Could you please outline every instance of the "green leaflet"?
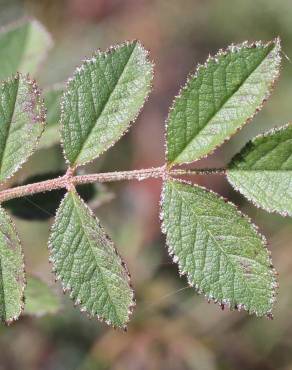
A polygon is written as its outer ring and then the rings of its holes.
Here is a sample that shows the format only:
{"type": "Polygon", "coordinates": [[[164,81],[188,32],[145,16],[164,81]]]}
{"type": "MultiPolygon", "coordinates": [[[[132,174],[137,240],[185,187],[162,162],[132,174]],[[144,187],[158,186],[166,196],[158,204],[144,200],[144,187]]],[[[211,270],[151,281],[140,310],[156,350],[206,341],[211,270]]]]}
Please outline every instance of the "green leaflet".
{"type": "Polygon", "coordinates": [[[292,216],[292,125],[290,124],[279,129],[270,131],[263,135],[256,137],[246,145],[240,153],[236,155],[228,166],[227,177],[232,186],[256,205],[270,212],[276,212],[284,216],[292,216]]]}
{"type": "Polygon", "coordinates": [[[19,74],[15,77],[9,79],[2,84],[0,94],[0,183],[12,176],[34,151],[44,127],[45,119],[45,112],[42,99],[35,83],[22,75],[19,74]]]}
{"type": "Polygon", "coordinates": [[[166,238],[170,254],[174,256],[174,261],[178,263],[180,272],[187,275],[189,283],[209,298],[214,300],[233,309],[239,309],[243,308],[251,313],[255,313],[260,316],[265,315],[271,315],[272,306],[274,301],[276,282],[269,255],[262,237],[257,232],[246,216],[244,216],[237,211],[234,205],[225,202],[217,195],[197,186],[193,186],[173,180],[165,182],[162,198],[162,204],[163,230],[166,234],[166,238]]]}
{"type": "Polygon", "coordinates": [[[60,109],[61,96],[63,92],[64,87],[63,85],[59,85],[45,91],[44,90],[44,95],[45,105],[47,109],[47,120],[46,129],[43,134],[40,141],[39,146],[40,149],[48,148],[59,143],[60,141],[59,123],[61,114],[60,109]]]}
{"type": "Polygon", "coordinates": [[[111,146],[123,135],[137,115],[150,91],[153,71],[153,66],[147,59],[147,53],[140,43],[134,42],[122,44],[103,53],[98,53],[91,59],[86,61],[76,72],[73,78],[69,82],[63,98],[61,119],[62,125],[61,134],[65,155],[71,166],[81,166],[97,157],[111,146]]]}
{"type": "Polygon", "coordinates": [[[278,39],[265,45],[258,43],[250,45],[244,43],[238,46],[231,46],[225,51],[221,51],[213,58],[209,58],[205,65],[198,67],[196,74],[190,77],[187,83],[173,103],[167,122],[166,142],[167,146],[167,160],[170,165],[186,163],[197,160],[207,155],[229,138],[251,118],[267,98],[274,82],[279,73],[280,59],[280,43],[278,39]]]}
{"type": "Polygon", "coordinates": [[[24,268],[24,264],[21,245],[12,222],[4,210],[0,206],[0,320],[8,324],[15,320],[17,320],[23,309],[23,292],[25,284],[24,268]]]}
{"type": "Polygon", "coordinates": [[[54,314],[58,312],[61,307],[61,303],[59,297],[50,289],[48,285],[38,278],[33,276],[28,276],[27,281],[27,286],[25,290],[25,306],[24,313],[28,315],[42,316],[48,314],[54,314]]]}
{"type": "Polygon", "coordinates": [[[51,252],[51,257],[57,277],[62,281],[63,288],[71,292],[71,297],[76,304],[80,304],[81,310],[99,318],[114,326],[125,328],[133,306],[133,292],[129,284],[129,276],[125,265],[117,253],[113,243],[105,233],[98,220],[94,216],[75,191],[69,191],[62,202],[57,213],[49,243],[51,252]]]}
{"type": "Polygon", "coordinates": [[[41,24],[34,20],[33,21],[29,21],[18,24],[12,28],[3,29],[2,33],[0,33],[0,80],[5,79],[18,72],[35,74],[41,63],[52,45],[51,38],[41,24]]]}

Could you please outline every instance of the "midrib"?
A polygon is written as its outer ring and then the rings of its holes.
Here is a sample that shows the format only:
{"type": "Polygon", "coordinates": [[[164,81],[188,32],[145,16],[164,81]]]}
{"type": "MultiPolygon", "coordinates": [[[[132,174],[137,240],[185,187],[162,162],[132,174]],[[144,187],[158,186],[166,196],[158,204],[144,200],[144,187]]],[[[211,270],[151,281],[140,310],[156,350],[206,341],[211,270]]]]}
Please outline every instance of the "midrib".
{"type": "Polygon", "coordinates": [[[10,113],[9,120],[7,120],[8,130],[7,129],[4,141],[5,140],[3,148],[2,153],[0,160],[0,175],[2,172],[3,162],[7,145],[8,138],[10,134],[15,111],[16,104],[18,93],[20,81],[20,76],[19,76],[17,81],[18,81],[14,99],[12,106],[12,109],[10,113]]]}
{"type": "MultiPolygon", "coordinates": [[[[217,240],[216,238],[205,224],[204,222],[197,218],[196,214],[191,207],[189,207],[189,203],[183,196],[180,192],[173,187],[173,189],[175,189],[177,193],[185,204],[187,204],[189,209],[194,216],[196,220],[200,222],[204,227],[207,232],[210,236],[213,241],[214,239],[215,244],[220,251],[226,258],[229,262],[232,267],[235,277],[238,272],[242,277],[246,287],[251,295],[250,297],[251,297],[255,294],[251,290],[248,284],[246,284],[246,280],[242,271],[243,270],[238,269],[237,267],[229,257],[229,256],[220,245],[217,240]]],[[[235,299],[234,295],[232,299],[235,299]]]]}
{"type": "Polygon", "coordinates": [[[265,61],[267,57],[272,51],[273,49],[267,53],[262,61],[254,67],[251,71],[237,87],[231,94],[231,95],[224,99],[219,107],[212,115],[204,124],[190,139],[186,144],[184,149],[172,160],[170,164],[175,164],[178,159],[179,159],[181,155],[183,155],[186,150],[188,150],[188,147],[191,143],[206,127],[213,119],[224,107],[229,100],[238,92],[243,85],[249,78],[265,61]]]}
{"type": "Polygon", "coordinates": [[[78,211],[78,206],[79,206],[76,202],[74,198],[75,196],[76,195],[72,194],[73,202],[74,205],[81,225],[82,225],[86,239],[90,248],[92,255],[93,255],[96,262],[96,266],[102,278],[103,286],[104,286],[106,291],[107,291],[108,296],[111,303],[114,311],[116,315],[116,317],[120,319],[119,315],[118,314],[114,303],[108,289],[106,284],[104,278],[103,274],[99,266],[98,260],[97,260],[95,252],[93,247],[92,247],[90,238],[87,234],[85,230],[86,230],[86,227],[84,227],[83,221],[78,211]]]}
{"type": "Polygon", "coordinates": [[[79,158],[91,135],[99,119],[102,115],[106,108],[109,102],[125,72],[133,54],[134,50],[136,49],[136,45],[134,46],[130,54],[126,63],[125,64],[123,69],[114,86],[114,87],[109,94],[103,106],[101,111],[97,117],[96,116],[95,122],[90,129],[88,133],[86,138],[82,144],[78,154],[75,159],[74,162],[76,164],[79,158]]]}

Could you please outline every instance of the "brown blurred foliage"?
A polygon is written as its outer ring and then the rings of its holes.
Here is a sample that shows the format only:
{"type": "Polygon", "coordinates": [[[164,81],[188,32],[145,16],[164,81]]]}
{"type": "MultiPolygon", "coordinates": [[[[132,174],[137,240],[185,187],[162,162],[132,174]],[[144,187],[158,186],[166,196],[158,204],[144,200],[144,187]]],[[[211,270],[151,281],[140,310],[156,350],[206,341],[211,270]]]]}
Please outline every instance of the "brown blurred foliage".
{"type": "MultiPolygon", "coordinates": [[[[114,200],[96,210],[128,263],[137,295],[137,306],[127,334],[108,328],[94,320],[90,321],[73,307],[68,297],[64,297],[64,310],[57,316],[37,319],[24,317],[11,328],[0,327],[0,370],[92,370],[96,369],[131,370],[213,370],[248,369],[253,370],[292,369],[292,241],[291,220],[268,214],[253,207],[232,190],[222,176],[199,177],[194,180],[232,200],[259,225],[261,232],[267,235],[275,266],[279,272],[280,288],[273,321],[251,317],[244,313],[221,311],[218,306],[208,303],[186,284],[186,280],[177,276],[177,269],[168,257],[159,225],[159,200],[161,183],[157,180],[110,185],[109,189],[117,194],[114,200]]],[[[5,24],[24,15],[36,16],[54,36],[55,45],[37,78],[43,87],[66,80],[84,57],[92,54],[95,49],[102,49],[126,39],[140,39],[149,50],[156,66],[153,91],[139,118],[127,135],[100,160],[88,167],[88,171],[140,168],[161,165],[164,159],[164,121],[173,98],[189,72],[194,70],[197,62],[203,62],[209,54],[233,42],[258,39],[268,40],[280,34],[285,53],[292,58],[292,29],[291,25],[292,5],[291,0],[182,0],[8,0],[0,0],[0,22],[5,24]]],[[[250,137],[271,127],[281,125],[292,119],[292,63],[284,57],[282,76],[271,99],[254,121],[209,158],[197,164],[201,166],[224,166],[250,137]]],[[[56,288],[47,259],[48,255],[46,244],[52,219],[46,222],[15,219],[24,245],[28,271],[36,273],[56,288]]],[[[17,177],[24,180],[28,175],[62,169],[64,164],[58,147],[37,152],[17,177]]]]}

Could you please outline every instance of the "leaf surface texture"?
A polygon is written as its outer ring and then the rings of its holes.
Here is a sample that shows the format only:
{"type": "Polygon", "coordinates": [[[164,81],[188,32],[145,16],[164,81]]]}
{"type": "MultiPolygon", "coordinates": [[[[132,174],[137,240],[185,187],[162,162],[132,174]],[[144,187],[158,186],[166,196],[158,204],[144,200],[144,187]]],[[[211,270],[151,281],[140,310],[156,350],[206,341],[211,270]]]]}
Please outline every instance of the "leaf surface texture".
{"type": "Polygon", "coordinates": [[[196,74],[190,77],[173,104],[167,122],[166,142],[167,146],[167,160],[170,165],[186,163],[197,160],[207,155],[229,138],[249,120],[261,106],[263,102],[268,96],[273,84],[279,73],[280,59],[280,48],[279,39],[264,45],[259,43],[251,45],[245,44],[230,47],[225,51],[221,51],[213,58],[209,58],[205,65],[198,67],[196,74]]]}
{"type": "Polygon", "coordinates": [[[164,186],[162,200],[163,230],[166,234],[166,238],[170,253],[178,264],[180,272],[187,275],[189,283],[208,298],[228,306],[232,309],[244,309],[260,316],[270,315],[275,293],[275,279],[270,260],[263,238],[259,235],[248,219],[237,211],[234,205],[227,203],[217,195],[197,186],[193,186],[169,179],[164,186]]]}
{"type": "Polygon", "coordinates": [[[125,265],[117,253],[113,243],[106,234],[99,222],[94,216],[75,191],[69,191],[63,200],[57,213],[50,240],[51,257],[57,276],[61,281],[65,290],[69,290],[72,299],[79,304],[82,311],[86,311],[90,316],[95,316],[113,326],[124,328],[129,318],[133,304],[133,292],[129,284],[129,276],[125,265]]]}
{"type": "Polygon", "coordinates": [[[25,284],[24,267],[22,248],[14,227],[13,223],[4,210],[0,206],[0,320],[8,324],[15,320],[17,320],[23,309],[23,292],[25,284]]]}
{"type": "Polygon", "coordinates": [[[287,215],[292,216],[292,125],[290,124],[279,129],[273,130],[252,140],[244,147],[240,153],[236,155],[228,166],[227,177],[232,186],[256,205],[270,212],[276,212],[282,215],[287,215]]]}
{"type": "Polygon", "coordinates": [[[71,166],[78,166],[86,163],[99,156],[116,142],[129,127],[130,123],[135,119],[150,91],[152,76],[152,65],[147,58],[147,52],[137,41],[123,44],[102,53],[98,53],[91,59],[86,61],[76,72],[73,78],[69,82],[63,98],[63,104],[61,117],[62,125],[61,133],[65,155],[71,166]]]}
{"type": "Polygon", "coordinates": [[[13,175],[35,150],[44,128],[45,120],[45,112],[43,102],[36,84],[18,73],[15,78],[11,78],[2,84],[0,94],[0,183],[13,175]]]}

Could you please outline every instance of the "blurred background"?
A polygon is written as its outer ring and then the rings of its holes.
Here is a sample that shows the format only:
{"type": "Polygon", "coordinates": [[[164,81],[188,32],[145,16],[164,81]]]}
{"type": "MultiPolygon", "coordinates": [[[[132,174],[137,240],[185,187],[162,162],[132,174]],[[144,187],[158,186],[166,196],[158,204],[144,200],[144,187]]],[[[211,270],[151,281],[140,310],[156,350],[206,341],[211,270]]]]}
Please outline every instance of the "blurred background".
{"type": "MultiPolygon", "coordinates": [[[[210,304],[187,285],[185,278],[179,278],[176,267],[168,257],[164,238],[160,232],[159,213],[160,181],[155,179],[141,182],[122,183],[84,189],[84,195],[116,243],[130,270],[137,300],[137,306],[127,333],[114,330],[81,314],[61,291],[59,283],[55,283],[48,260],[47,240],[56,202],[63,194],[51,195],[32,200],[25,200],[19,205],[9,204],[24,247],[27,271],[47,282],[60,298],[63,306],[59,313],[36,318],[25,316],[9,328],[0,326],[0,370],[107,370],[187,370],[240,369],[253,370],[292,369],[292,221],[258,210],[233,191],[222,176],[199,177],[193,180],[229,198],[251,217],[267,237],[275,267],[279,273],[280,287],[274,312],[274,320],[252,317],[244,313],[221,311],[218,305],[210,304]]],[[[65,81],[84,57],[92,55],[95,49],[103,49],[128,39],[140,39],[155,62],[155,76],[152,93],[138,119],[128,134],[106,154],[87,168],[87,172],[131,169],[162,165],[164,160],[164,121],[174,96],[198,62],[204,62],[207,56],[228,45],[246,40],[269,40],[280,35],[284,53],[281,77],[270,100],[252,122],[209,158],[195,165],[205,167],[224,166],[235,153],[253,136],[271,127],[283,125],[292,119],[292,36],[292,0],[89,0],[0,0],[0,22],[2,26],[28,15],[39,20],[53,36],[54,44],[36,77],[43,89],[65,81]]],[[[13,183],[52,176],[52,172],[62,172],[65,167],[59,144],[37,151],[14,179],[13,183]]]]}

